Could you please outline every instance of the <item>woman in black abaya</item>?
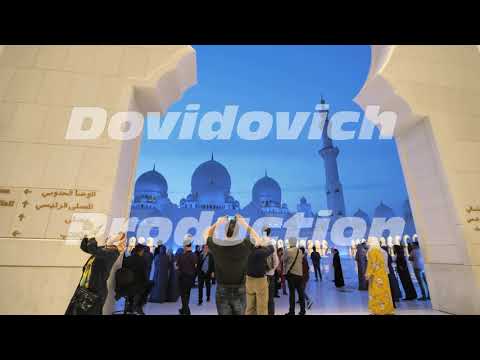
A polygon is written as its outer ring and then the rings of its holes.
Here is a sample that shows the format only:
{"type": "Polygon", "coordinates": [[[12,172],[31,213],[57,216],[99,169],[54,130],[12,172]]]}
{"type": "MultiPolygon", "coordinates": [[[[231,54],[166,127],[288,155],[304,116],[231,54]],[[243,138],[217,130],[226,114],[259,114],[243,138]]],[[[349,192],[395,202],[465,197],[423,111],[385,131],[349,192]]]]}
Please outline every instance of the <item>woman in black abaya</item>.
{"type": "Polygon", "coordinates": [[[336,288],[345,286],[344,282],[343,273],[340,258],[339,251],[336,249],[334,249],[333,252],[334,253],[333,258],[334,277],[334,281],[336,288]]]}
{"type": "Polygon", "coordinates": [[[169,259],[164,245],[161,245],[155,249],[154,264],[154,275],[153,279],[154,283],[150,298],[150,302],[158,303],[162,303],[167,301],[168,290],[169,268],[169,259]]]}
{"type": "Polygon", "coordinates": [[[170,250],[168,255],[169,259],[169,274],[168,283],[167,302],[177,302],[180,295],[178,280],[179,276],[178,271],[176,268],[176,261],[179,256],[183,253],[183,249],[179,248],[174,256],[170,250]]]}
{"type": "Polygon", "coordinates": [[[391,293],[394,307],[396,307],[396,302],[398,302],[399,301],[401,297],[401,293],[397,278],[393,267],[393,262],[392,257],[388,252],[388,247],[386,246],[382,246],[382,249],[387,253],[388,257],[388,265],[389,273],[388,275],[391,293]]]}
{"type": "Polygon", "coordinates": [[[409,273],[407,260],[405,256],[404,249],[399,245],[394,245],[394,252],[396,256],[396,263],[397,271],[399,275],[405,294],[405,298],[402,300],[415,300],[417,297],[416,291],[413,284],[410,273],[409,273]]]}

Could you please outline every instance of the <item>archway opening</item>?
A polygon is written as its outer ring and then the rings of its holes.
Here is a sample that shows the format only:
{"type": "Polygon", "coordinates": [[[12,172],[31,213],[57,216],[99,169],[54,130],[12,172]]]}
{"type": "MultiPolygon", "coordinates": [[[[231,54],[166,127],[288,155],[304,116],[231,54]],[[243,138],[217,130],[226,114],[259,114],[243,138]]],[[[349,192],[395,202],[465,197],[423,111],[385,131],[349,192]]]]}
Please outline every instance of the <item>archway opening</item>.
{"type": "MultiPolygon", "coordinates": [[[[160,125],[172,122],[172,128],[153,140],[147,131],[143,138],[132,196],[131,217],[138,218],[138,226],[129,233],[130,238],[148,237],[174,251],[181,247],[184,233],[192,233],[198,245],[202,245],[202,227],[208,226],[220,216],[240,214],[254,221],[263,217],[282,219],[274,232],[276,239],[287,242],[292,228],[299,239],[311,245],[318,243],[323,259],[323,270],[332,276],[331,249],[336,247],[341,250],[346,270],[351,272],[346,277],[347,287],[334,294],[355,294],[358,280],[358,268],[354,258],[359,240],[369,237],[373,218],[402,218],[406,225],[400,230],[379,230],[378,237],[383,238],[391,255],[396,244],[390,237],[399,237],[399,244],[407,256],[410,280],[416,286],[417,280],[408,258],[408,245],[417,234],[394,141],[379,139],[379,129],[375,130],[371,139],[357,139],[363,124],[367,122],[362,111],[352,100],[365,83],[371,66],[370,47],[196,47],[200,77],[198,85],[187,92],[181,100],[169,108],[170,118],[164,115],[152,121],[160,125]],[[352,140],[335,141],[336,154],[331,155],[326,144],[321,132],[316,134],[307,120],[302,128],[301,112],[314,114],[319,111],[315,107],[323,97],[329,100],[331,113],[342,111],[359,112],[359,123],[344,125],[355,134],[352,140]],[[331,237],[332,223],[346,215],[364,219],[367,226],[364,235],[336,245],[331,237]],[[317,229],[318,212],[325,209],[334,211],[324,236],[317,229]],[[259,112],[272,113],[272,125],[262,130],[262,122],[245,120],[242,128],[242,115],[250,113],[257,118],[270,119],[259,112]],[[162,231],[154,224],[147,227],[148,218],[163,218],[172,221],[167,231],[162,231]],[[150,194],[156,199],[145,208],[145,192],[150,194]],[[231,129],[220,124],[228,115],[232,118],[231,129]],[[311,226],[304,226],[303,221],[312,218],[311,226]],[[282,118],[278,113],[288,113],[286,123],[282,118]],[[300,214],[302,219],[294,218],[300,214]]],[[[406,311],[430,309],[427,301],[417,306],[405,306],[406,311]]],[[[171,311],[164,307],[152,305],[153,312],[171,311]]],[[[357,303],[366,310],[366,300],[360,296],[357,303]]],[[[342,233],[347,239],[352,233],[349,229],[342,233]]]]}

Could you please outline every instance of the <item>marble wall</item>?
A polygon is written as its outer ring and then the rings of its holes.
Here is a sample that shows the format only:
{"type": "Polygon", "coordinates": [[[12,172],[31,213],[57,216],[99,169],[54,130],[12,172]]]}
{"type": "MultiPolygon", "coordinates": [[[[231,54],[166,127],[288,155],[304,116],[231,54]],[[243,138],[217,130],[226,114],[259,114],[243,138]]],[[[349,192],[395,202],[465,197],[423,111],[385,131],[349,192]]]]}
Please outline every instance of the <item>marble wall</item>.
{"type": "Polygon", "coordinates": [[[0,314],[59,314],[63,313],[78,281],[86,256],[79,249],[77,243],[69,244],[68,228],[72,213],[78,211],[100,213],[115,217],[128,215],[140,139],[120,142],[109,138],[106,131],[96,140],[65,140],[65,134],[73,107],[101,107],[110,115],[120,111],[165,111],[196,79],[195,52],[188,46],[0,46],[0,167],[2,171],[0,182],[0,294],[0,314]]]}
{"type": "Polygon", "coordinates": [[[457,314],[480,314],[480,190],[480,108],[477,103],[480,92],[480,48],[473,46],[373,46],[372,51],[373,58],[371,73],[356,101],[364,108],[370,104],[380,104],[383,110],[397,111],[398,115],[395,137],[417,228],[425,258],[434,309],[457,314]],[[479,209],[471,211],[471,207],[479,209]]]}

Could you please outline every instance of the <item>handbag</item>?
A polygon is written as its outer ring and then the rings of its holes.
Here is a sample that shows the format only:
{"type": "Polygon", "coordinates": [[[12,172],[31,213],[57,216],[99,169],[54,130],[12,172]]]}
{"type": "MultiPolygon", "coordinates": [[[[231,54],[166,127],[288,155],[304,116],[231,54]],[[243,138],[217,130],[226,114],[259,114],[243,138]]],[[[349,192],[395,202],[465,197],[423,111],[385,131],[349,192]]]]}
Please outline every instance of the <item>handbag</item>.
{"type": "Polygon", "coordinates": [[[79,286],[76,291],[74,297],[72,301],[74,304],[76,311],[80,311],[83,313],[87,313],[97,304],[99,299],[99,295],[88,289],[83,287],[79,286]]]}
{"type": "Polygon", "coordinates": [[[87,313],[98,303],[100,296],[88,288],[89,284],[88,284],[91,273],[91,270],[93,265],[94,257],[92,256],[83,267],[82,277],[78,286],[71,301],[75,313],[81,312],[82,313],[87,313]]]}
{"type": "Polygon", "coordinates": [[[265,261],[266,263],[266,271],[268,272],[274,269],[273,255],[271,255],[267,257],[265,261]]]}

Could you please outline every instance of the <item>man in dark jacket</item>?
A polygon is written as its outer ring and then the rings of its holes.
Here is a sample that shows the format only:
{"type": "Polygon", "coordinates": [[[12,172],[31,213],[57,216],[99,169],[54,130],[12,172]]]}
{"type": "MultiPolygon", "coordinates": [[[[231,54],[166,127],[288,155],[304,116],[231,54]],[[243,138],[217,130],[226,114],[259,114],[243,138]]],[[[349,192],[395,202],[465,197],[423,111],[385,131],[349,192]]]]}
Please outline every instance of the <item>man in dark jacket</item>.
{"type": "Polygon", "coordinates": [[[244,315],[246,307],[246,297],[245,282],[247,269],[248,257],[254,249],[255,245],[259,240],[258,234],[252,229],[241,215],[237,214],[234,221],[227,218],[229,217],[220,217],[213,225],[206,229],[204,236],[215,263],[215,276],[217,280],[216,301],[217,311],[219,315],[244,315]],[[226,237],[223,239],[215,237],[216,229],[223,224],[228,224],[225,229],[226,237]],[[238,239],[239,225],[244,227],[248,235],[242,240],[238,239]],[[250,239],[251,236],[254,239],[254,244],[250,239]],[[237,225],[231,225],[237,223],[237,225]]]}
{"type": "MultiPolygon", "coordinates": [[[[196,256],[197,260],[197,265],[200,261],[200,257],[202,253],[201,248],[201,246],[197,245],[195,247],[194,255],[196,256]]],[[[197,280],[198,274],[197,272],[194,276],[193,285],[193,287],[197,287],[197,280]]]]}
{"type": "Polygon", "coordinates": [[[268,236],[265,236],[265,238],[261,238],[262,241],[256,243],[254,248],[248,257],[246,283],[246,292],[247,296],[246,301],[246,315],[268,315],[269,295],[269,283],[266,275],[267,269],[267,258],[273,254],[275,250],[268,236]]]}
{"type": "Polygon", "coordinates": [[[321,258],[320,254],[316,251],[316,247],[315,246],[312,248],[312,252],[310,256],[314,269],[316,281],[318,281],[318,279],[319,277],[321,281],[322,279],[322,275],[320,265],[321,258]]]}
{"type": "Polygon", "coordinates": [[[147,272],[148,264],[144,257],[145,247],[138,243],[133,250],[131,255],[124,260],[123,267],[131,270],[134,276],[134,283],[130,288],[130,292],[136,295],[129,297],[129,302],[133,307],[133,311],[138,314],[144,315],[143,306],[146,304],[149,292],[151,291],[152,285],[148,278],[147,272]]]}
{"type": "Polygon", "coordinates": [[[154,257],[149,246],[145,245],[143,245],[144,247],[144,252],[143,256],[145,261],[146,261],[147,267],[147,276],[149,280],[150,278],[150,276],[154,257]]]}
{"type": "Polygon", "coordinates": [[[210,301],[211,287],[211,281],[212,273],[214,273],[214,265],[213,258],[208,250],[208,245],[204,245],[203,250],[200,254],[198,258],[199,260],[197,269],[198,281],[198,306],[202,305],[203,301],[203,288],[206,287],[206,301],[208,302],[210,301]]]}
{"type": "Polygon", "coordinates": [[[193,286],[195,275],[197,272],[197,265],[198,257],[192,251],[192,244],[193,240],[191,235],[187,234],[184,239],[183,246],[184,244],[184,251],[177,260],[177,266],[179,273],[179,284],[180,292],[182,303],[182,307],[179,311],[180,315],[189,315],[191,314],[189,306],[190,295],[191,289],[193,286]]]}
{"type": "Polygon", "coordinates": [[[305,307],[305,303],[303,281],[303,253],[296,247],[298,240],[294,237],[288,239],[289,243],[289,248],[284,251],[283,259],[284,273],[287,280],[289,291],[289,312],[285,315],[295,315],[295,292],[297,292],[300,303],[300,311],[299,315],[305,315],[306,312],[305,307]]]}

